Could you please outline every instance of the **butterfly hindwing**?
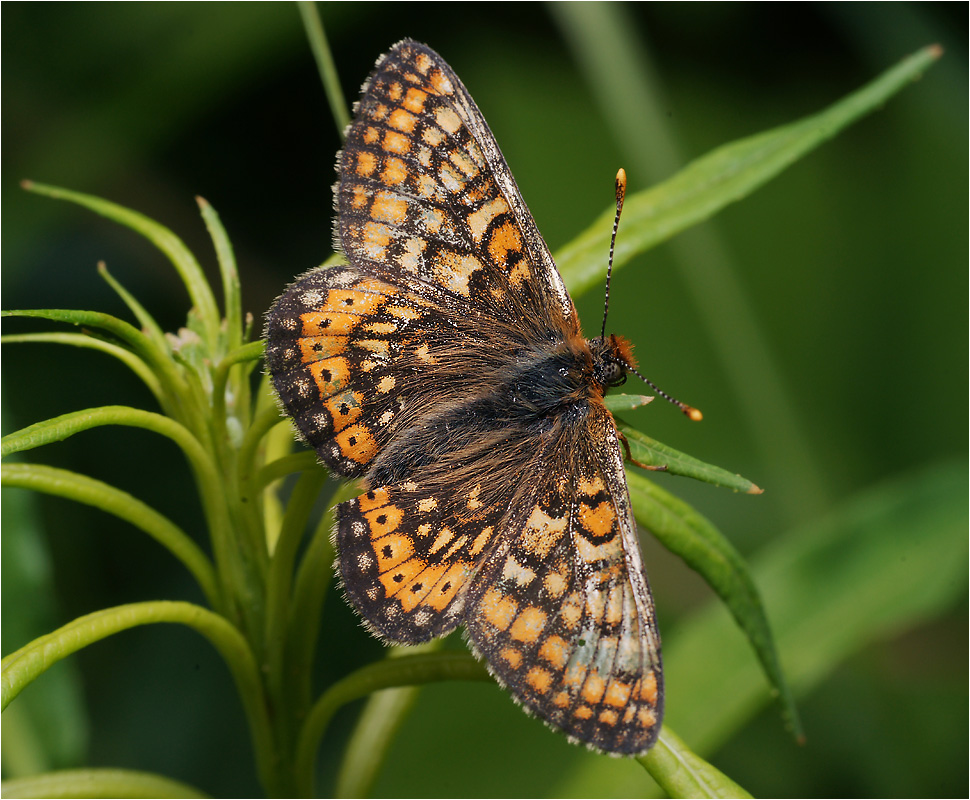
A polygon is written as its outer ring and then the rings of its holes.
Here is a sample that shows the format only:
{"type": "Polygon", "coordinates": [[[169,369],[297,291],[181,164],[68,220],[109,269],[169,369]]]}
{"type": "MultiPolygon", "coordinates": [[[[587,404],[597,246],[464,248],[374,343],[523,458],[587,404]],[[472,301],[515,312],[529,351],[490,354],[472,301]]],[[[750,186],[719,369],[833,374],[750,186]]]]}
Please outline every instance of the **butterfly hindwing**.
{"type": "Polygon", "coordinates": [[[466,622],[471,643],[488,660],[491,670],[530,711],[573,738],[609,752],[631,754],[644,752],[656,738],[662,714],[663,694],[659,639],[654,620],[653,603],[643,573],[615,429],[604,407],[593,408],[585,426],[562,431],[555,451],[543,455],[553,462],[507,519],[496,547],[476,576],[467,601],[466,622]]]}

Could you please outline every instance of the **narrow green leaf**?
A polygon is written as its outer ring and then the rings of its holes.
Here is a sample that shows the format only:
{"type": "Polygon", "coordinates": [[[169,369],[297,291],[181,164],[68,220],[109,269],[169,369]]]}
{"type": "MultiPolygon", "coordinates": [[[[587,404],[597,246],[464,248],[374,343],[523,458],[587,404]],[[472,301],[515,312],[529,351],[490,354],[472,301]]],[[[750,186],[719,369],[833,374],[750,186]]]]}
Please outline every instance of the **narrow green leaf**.
{"type": "Polygon", "coordinates": [[[633,510],[637,520],[647,527],[667,549],[680,557],[706,581],[727,606],[730,612],[747,637],[759,660],[773,690],[778,697],[786,724],[796,738],[801,736],[801,728],[792,693],[784,674],[761,598],[745,562],[735,548],[710,522],[683,502],[638,474],[627,474],[633,510]]]}
{"type": "MultiPolygon", "coordinates": [[[[770,180],[800,158],[863,116],[879,108],[894,94],[919,77],[943,53],[937,45],[918,51],[870,83],[821,112],[792,123],[720,147],[696,160],[665,182],[627,197],[623,217],[624,234],[616,242],[614,269],[619,268],[633,257],[710,217],[726,206],[743,198],[770,180]]],[[[555,260],[570,291],[579,294],[601,282],[605,267],[604,256],[608,251],[615,209],[609,208],[588,229],[556,253],[555,260]]]]}
{"type": "Polygon", "coordinates": [[[159,351],[164,352],[168,349],[165,340],[164,333],[158,324],[137,299],[122,286],[120,282],[111,275],[104,262],[99,262],[98,267],[99,274],[120,297],[142,326],[142,332],[152,340],[159,351]]]}
{"type": "Polygon", "coordinates": [[[620,420],[616,420],[620,429],[628,441],[633,458],[642,463],[653,466],[665,466],[668,473],[693,478],[735,491],[750,494],[761,494],[763,490],[759,487],[741,476],[701,461],[678,451],[640,432],[620,420]]]}
{"type": "Polygon", "coordinates": [[[653,750],[638,759],[664,791],[672,798],[750,798],[750,794],[729,778],[689,749],[667,726],[663,727],[653,750]]]}
{"type": "Polygon", "coordinates": [[[32,798],[204,798],[209,796],[185,783],[161,775],[133,770],[102,768],[59,771],[6,781],[0,784],[0,797],[32,798]]]}
{"type": "Polygon", "coordinates": [[[196,579],[209,602],[218,608],[220,596],[211,562],[198,546],[177,526],[161,514],[129,494],[98,480],[66,470],[37,464],[7,463],[0,466],[0,477],[4,486],[29,489],[61,497],[92,506],[129,522],[152,537],[183,563],[196,579]]]}
{"type": "Polygon", "coordinates": [[[297,747],[296,766],[297,783],[301,796],[313,796],[314,761],[318,744],[335,711],[347,703],[386,688],[417,685],[448,680],[475,680],[489,682],[493,680],[485,668],[468,653],[447,652],[408,655],[373,663],[359,669],[329,687],[314,705],[300,733],[297,747]]]}
{"type": "MultiPolygon", "coordinates": [[[[770,613],[785,667],[798,694],[807,694],[848,656],[873,642],[901,632],[966,602],[968,544],[967,465],[963,459],[921,467],[862,491],[833,512],[780,537],[753,560],[753,571],[770,613]]],[[[667,719],[698,752],[709,753],[724,743],[767,701],[762,681],[721,605],[714,602],[665,638],[664,651],[668,698],[667,719]]]]}
{"type": "Polygon", "coordinates": [[[604,401],[607,409],[614,413],[616,412],[632,410],[646,405],[656,399],[652,396],[621,394],[613,394],[605,396],[604,401]]]}
{"type": "Polygon", "coordinates": [[[192,302],[204,323],[206,343],[211,354],[216,354],[220,321],[218,309],[210,287],[196,259],[180,239],[172,231],[138,212],[96,197],[58,187],[27,181],[21,184],[24,189],[56,199],[66,200],[78,204],[131,229],[145,237],[167,256],[179,274],[188,291],[192,302]]]}
{"type": "Polygon", "coordinates": [[[77,651],[117,633],[142,625],[161,623],[183,624],[195,630],[209,640],[223,658],[234,678],[248,718],[260,775],[266,786],[272,786],[274,770],[277,766],[269,716],[262,689],[260,670],[245,637],[223,617],[200,606],[185,602],[153,601],[119,606],[102,610],[83,616],[19,649],[0,662],[0,691],[4,708],[30,683],[54,664],[77,651]]]}
{"type": "Polygon", "coordinates": [[[226,349],[231,350],[243,345],[243,332],[241,288],[234,251],[230,240],[218,214],[212,206],[201,196],[196,199],[214,246],[221,275],[224,297],[226,333],[226,349]]]}

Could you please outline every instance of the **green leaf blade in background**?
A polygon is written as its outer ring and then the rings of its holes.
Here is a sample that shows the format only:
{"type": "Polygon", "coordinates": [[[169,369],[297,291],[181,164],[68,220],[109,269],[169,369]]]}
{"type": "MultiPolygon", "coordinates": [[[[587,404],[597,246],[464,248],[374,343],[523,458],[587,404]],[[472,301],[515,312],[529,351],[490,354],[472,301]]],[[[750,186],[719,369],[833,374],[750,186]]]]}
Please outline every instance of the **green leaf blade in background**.
{"type": "MultiPolygon", "coordinates": [[[[935,44],[917,52],[860,89],[820,112],[787,125],[724,145],[692,162],[670,179],[649,189],[629,195],[625,202],[622,223],[623,235],[617,238],[613,268],[619,268],[636,255],[709,218],[726,206],[745,197],[770,180],[807,153],[833,137],[841,130],[881,106],[894,94],[915,80],[943,54],[935,44]]],[[[556,263],[570,291],[580,294],[601,283],[605,267],[604,254],[608,252],[614,211],[608,210],[584,232],[556,252],[556,263]]]]}
{"type": "MultiPolygon", "coordinates": [[[[804,695],[848,656],[880,638],[894,635],[953,606],[966,593],[968,472],[966,463],[945,462],[914,470],[858,494],[828,516],[777,538],[752,560],[752,569],[777,637],[781,658],[796,694],[804,695]]],[[[737,632],[722,609],[715,605],[701,612],[665,638],[664,652],[668,679],[668,721],[701,755],[714,751],[769,698],[737,632]]]]}

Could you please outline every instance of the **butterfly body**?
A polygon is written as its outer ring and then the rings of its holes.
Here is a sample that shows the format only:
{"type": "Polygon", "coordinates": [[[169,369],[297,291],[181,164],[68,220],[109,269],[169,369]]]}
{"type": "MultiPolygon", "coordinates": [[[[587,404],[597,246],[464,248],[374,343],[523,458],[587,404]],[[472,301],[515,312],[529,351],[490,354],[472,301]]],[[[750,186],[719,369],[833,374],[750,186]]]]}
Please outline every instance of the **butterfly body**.
{"type": "Polygon", "coordinates": [[[366,86],[337,168],[338,239],[350,265],[313,271],[295,281],[267,317],[267,362],[282,402],[301,434],[333,471],[362,481],[364,492],[336,509],[337,562],[345,593],[371,630],[389,641],[412,644],[443,635],[463,623],[472,648],[527,709],[574,739],[609,753],[634,754],[648,750],[659,729],[663,700],[659,640],[626,486],[620,437],[602,398],[634,365],[628,342],[617,336],[585,340],[571,300],[483,118],[460,81],[441,58],[423,45],[404,40],[383,57],[366,86]]]}

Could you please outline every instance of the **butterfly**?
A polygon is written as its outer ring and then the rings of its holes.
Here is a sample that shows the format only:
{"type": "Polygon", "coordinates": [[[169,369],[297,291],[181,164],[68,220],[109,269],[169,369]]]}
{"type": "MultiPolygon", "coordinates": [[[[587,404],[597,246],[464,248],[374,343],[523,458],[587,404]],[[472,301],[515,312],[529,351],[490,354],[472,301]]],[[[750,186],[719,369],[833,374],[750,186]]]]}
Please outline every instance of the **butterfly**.
{"type": "Polygon", "coordinates": [[[335,507],[338,569],[345,594],[372,632],[390,642],[413,645],[463,627],[472,650],[521,706],[573,740],[611,754],[640,755],[653,745],[661,724],[664,699],[660,641],[624,472],[623,442],[603,397],[635,367],[630,345],[618,335],[584,339],[575,307],[483,116],[459,78],[437,53],[413,40],[403,40],[382,56],[364,87],[338,163],[336,241],[350,264],[313,270],[294,281],[267,314],[266,363],[283,406],[301,435],[333,473],[362,481],[362,494],[335,507]]]}

